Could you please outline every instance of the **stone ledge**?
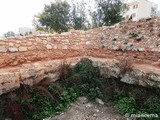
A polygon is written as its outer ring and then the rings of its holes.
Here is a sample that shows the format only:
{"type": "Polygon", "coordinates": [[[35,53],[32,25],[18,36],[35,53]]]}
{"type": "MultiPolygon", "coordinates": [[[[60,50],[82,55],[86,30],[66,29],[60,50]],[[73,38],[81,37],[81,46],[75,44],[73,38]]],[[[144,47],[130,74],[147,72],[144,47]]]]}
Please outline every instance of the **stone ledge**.
{"type": "MultiPolygon", "coordinates": [[[[1,68],[0,71],[0,95],[14,89],[18,88],[20,85],[20,83],[23,83],[31,85],[38,83],[41,80],[46,77],[48,77],[52,79],[52,81],[55,81],[59,79],[59,67],[62,63],[65,60],[61,59],[59,60],[55,60],[31,63],[29,64],[23,64],[19,66],[6,68],[1,68]]],[[[152,87],[159,87],[160,89],[160,68],[159,68],[152,66],[146,66],[145,69],[141,66],[143,65],[134,64],[134,68],[132,69],[135,71],[128,72],[123,75],[120,74],[120,68],[116,66],[119,61],[115,59],[97,58],[85,56],[81,57],[70,58],[66,59],[66,63],[73,65],[74,65],[83,57],[91,59],[93,61],[93,65],[99,67],[102,75],[107,78],[110,77],[114,77],[118,78],[121,77],[121,81],[126,83],[131,84],[141,85],[145,87],[151,86],[152,87]],[[156,71],[151,71],[154,70],[156,71]]]]}

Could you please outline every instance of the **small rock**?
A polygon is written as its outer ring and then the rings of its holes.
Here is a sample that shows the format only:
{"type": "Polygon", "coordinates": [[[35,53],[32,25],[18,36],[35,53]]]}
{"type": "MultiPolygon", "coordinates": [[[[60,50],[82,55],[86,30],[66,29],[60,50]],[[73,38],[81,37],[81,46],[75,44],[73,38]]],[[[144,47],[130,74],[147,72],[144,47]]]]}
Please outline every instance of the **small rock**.
{"type": "Polygon", "coordinates": [[[87,33],[86,38],[88,38],[92,37],[89,33],[88,35],[87,33]]]}
{"type": "Polygon", "coordinates": [[[92,115],[95,117],[97,117],[97,115],[95,114],[92,115]]]}
{"type": "Polygon", "coordinates": [[[114,38],[113,40],[112,38],[112,41],[116,41],[117,39],[118,38],[114,38]]]}
{"type": "Polygon", "coordinates": [[[18,51],[18,48],[12,47],[13,48],[9,48],[10,53],[11,52],[15,52],[18,51]]]}
{"type": "Polygon", "coordinates": [[[86,44],[87,45],[92,45],[93,43],[91,41],[87,41],[86,44]]]}
{"type": "Polygon", "coordinates": [[[100,112],[100,110],[98,109],[96,109],[96,112],[100,112]]]}
{"type": "Polygon", "coordinates": [[[92,107],[93,105],[91,103],[87,103],[86,106],[87,107],[92,107]]]}
{"type": "Polygon", "coordinates": [[[62,45],[62,49],[68,49],[68,46],[64,45],[63,47],[62,45]]]}
{"type": "Polygon", "coordinates": [[[136,84],[137,79],[133,76],[127,73],[123,76],[122,77],[120,81],[130,84],[136,84]]]}
{"type": "Polygon", "coordinates": [[[47,44],[46,47],[48,49],[52,49],[53,47],[51,45],[47,44]]]}
{"type": "Polygon", "coordinates": [[[101,99],[97,98],[96,97],[96,102],[102,105],[104,105],[104,103],[101,99]]]}
{"type": "Polygon", "coordinates": [[[154,52],[159,52],[160,50],[158,48],[154,48],[150,50],[154,52]]]}
{"type": "Polygon", "coordinates": [[[60,115],[65,113],[60,112],[56,112],[55,115],[60,115]]]}
{"type": "Polygon", "coordinates": [[[150,80],[155,82],[159,82],[160,80],[160,76],[154,74],[150,74],[148,78],[150,80]]]}
{"type": "Polygon", "coordinates": [[[138,51],[143,52],[141,51],[145,51],[145,48],[138,48],[138,51]]]}
{"type": "Polygon", "coordinates": [[[84,104],[88,102],[87,98],[85,97],[79,97],[78,100],[80,103],[84,104]]]}
{"type": "Polygon", "coordinates": [[[10,118],[5,118],[5,120],[13,120],[10,118]]]}

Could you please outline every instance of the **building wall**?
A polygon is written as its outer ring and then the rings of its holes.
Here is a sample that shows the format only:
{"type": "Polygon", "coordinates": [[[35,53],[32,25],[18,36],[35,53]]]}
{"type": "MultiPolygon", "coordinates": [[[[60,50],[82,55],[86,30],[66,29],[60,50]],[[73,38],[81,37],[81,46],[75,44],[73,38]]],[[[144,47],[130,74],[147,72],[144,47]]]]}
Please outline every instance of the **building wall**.
{"type": "Polygon", "coordinates": [[[139,6],[137,14],[138,15],[137,19],[146,18],[151,17],[151,8],[152,4],[149,2],[145,0],[138,0],[139,2],[139,6]]]}
{"type": "Polygon", "coordinates": [[[157,4],[150,2],[146,0],[137,0],[133,1],[129,3],[128,4],[130,9],[124,14],[125,19],[127,15],[132,16],[130,15],[136,14],[136,16],[131,18],[133,19],[131,20],[138,20],[142,18],[147,18],[152,16],[152,13],[151,12],[153,7],[156,11],[158,7],[158,5],[157,4]],[[133,10],[133,6],[135,6],[138,5],[138,7],[134,9],[133,10]]]}
{"type": "MultiPolygon", "coordinates": [[[[129,16],[130,19],[130,16],[134,14],[135,12],[137,15],[138,9],[139,8],[135,8],[134,10],[133,6],[135,6],[139,4],[138,2],[133,2],[135,3],[129,4],[129,9],[125,14],[124,16],[126,16],[124,17],[129,16]]],[[[131,19],[133,20],[137,20],[138,19],[137,16],[136,14],[136,16],[131,19]]],[[[127,18],[127,19],[128,19],[129,18],[127,18]]]]}
{"type": "MultiPolygon", "coordinates": [[[[21,27],[23,28],[19,28],[19,34],[24,36],[31,35],[36,35],[40,33],[41,32],[37,32],[35,28],[21,27]]],[[[43,33],[43,32],[42,31],[42,33],[43,33]]]]}

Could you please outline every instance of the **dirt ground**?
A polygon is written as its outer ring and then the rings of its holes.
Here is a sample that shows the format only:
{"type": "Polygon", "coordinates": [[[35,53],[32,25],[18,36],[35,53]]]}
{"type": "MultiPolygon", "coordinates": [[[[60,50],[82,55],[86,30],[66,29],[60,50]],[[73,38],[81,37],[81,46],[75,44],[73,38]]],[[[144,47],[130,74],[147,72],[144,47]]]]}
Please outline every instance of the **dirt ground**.
{"type": "Polygon", "coordinates": [[[108,103],[104,105],[103,106],[103,102],[97,102],[99,101],[92,103],[94,102],[88,102],[88,100],[84,97],[80,97],[76,102],[71,104],[69,108],[68,108],[66,112],[62,113],[58,113],[60,114],[43,120],[127,120],[127,118],[126,118],[122,115],[118,113],[117,109],[108,103]]]}

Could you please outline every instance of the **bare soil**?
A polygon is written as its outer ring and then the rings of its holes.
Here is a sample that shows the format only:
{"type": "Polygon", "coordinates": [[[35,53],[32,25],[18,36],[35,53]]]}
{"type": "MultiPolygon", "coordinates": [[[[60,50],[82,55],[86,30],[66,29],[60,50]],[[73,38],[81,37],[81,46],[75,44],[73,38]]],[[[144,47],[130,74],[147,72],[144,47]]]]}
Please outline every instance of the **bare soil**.
{"type": "Polygon", "coordinates": [[[126,120],[128,119],[123,116],[125,115],[121,115],[115,107],[109,103],[103,104],[105,105],[95,102],[88,102],[88,100],[84,97],[80,97],[76,102],[71,104],[69,108],[65,111],[67,112],[59,113],[60,114],[55,116],[43,120],[126,120]]]}

